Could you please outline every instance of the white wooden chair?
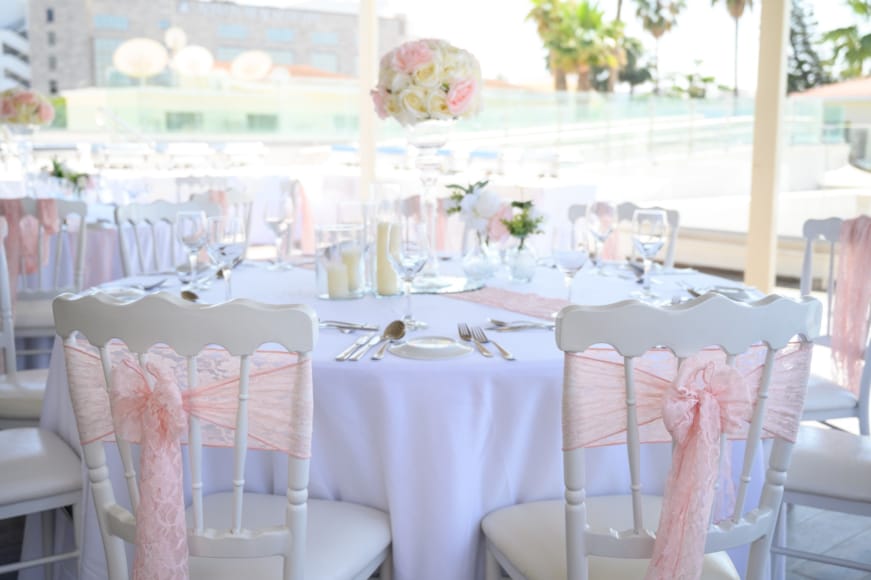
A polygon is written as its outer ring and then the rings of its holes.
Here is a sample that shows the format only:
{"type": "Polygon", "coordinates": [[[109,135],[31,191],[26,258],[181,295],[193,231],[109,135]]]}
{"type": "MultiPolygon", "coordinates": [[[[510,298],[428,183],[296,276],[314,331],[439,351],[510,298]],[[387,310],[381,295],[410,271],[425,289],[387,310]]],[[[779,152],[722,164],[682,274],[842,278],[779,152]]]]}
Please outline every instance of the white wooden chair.
{"type": "Polygon", "coordinates": [[[4,373],[0,379],[0,429],[19,426],[37,426],[39,422],[48,369],[33,369],[18,371],[13,318],[7,261],[4,242],[8,232],[6,219],[0,216],[0,323],[3,327],[0,331],[0,346],[3,350],[4,373]]]}
{"type": "MultiPolygon", "coordinates": [[[[79,335],[99,350],[109,394],[120,389],[112,371],[120,367],[111,360],[112,339],[121,340],[142,366],[146,355],[153,361],[155,343],[174,351],[179,376],[187,378],[186,394],[201,386],[209,390],[215,384],[208,374],[215,350],[207,344],[227,349],[226,363],[239,382],[219,380],[231,389],[221,401],[224,409],[229,401],[238,401],[227,423],[235,427],[223,446],[233,446],[232,475],[225,481],[213,481],[203,466],[203,448],[213,424],[192,414],[188,420],[187,455],[190,467],[187,492],[193,502],[187,513],[187,539],[192,579],[278,578],[300,580],[304,578],[367,578],[381,566],[381,578],[390,578],[390,525],[385,512],[349,503],[308,499],[309,459],[289,454],[286,495],[268,495],[245,492],[245,461],[260,423],[248,419],[265,391],[257,389],[253,369],[259,369],[256,350],[267,342],[291,353],[299,364],[284,366],[279,377],[296,376],[297,382],[282,391],[290,398],[285,425],[295,430],[293,436],[310,443],[312,398],[310,356],[317,338],[317,319],[311,307],[294,305],[264,305],[241,299],[214,306],[192,304],[168,294],[156,294],[122,305],[105,296],[61,297],[53,305],[59,334],[67,345],[67,368],[74,401],[81,376],[72,360],[79,335]],[[223,488],[232,492],[207,494],[208,490],[223,488]]],[[[111,580],[129,578],[124,542],[134,542],[137,525],[136,507],[145,498],[128,439],[114,435],[121,460],[108,462],[103,440],[83,444],[84,458],[88,468],[111,580]],[[134,513],[117,502],[112,483],[126,481],[134,513]]],[[[91,423],[80,418],[76,420],[81,434],[91,423]]]]}
{"type": "Polygon", "coordinates": [[[784,555],[863,571],[871,574],[871,564],[791,548],[787,545],[786,523],[791,505],[803,505],[819,509],[871,517],[871,437],[854,435],[840,430],[807,426],[803,426],[793,450],[775,541],[772,547],[773,559],[773,579],[783,578],[784,568],[784,555]]]}
{"type": "Polygon", "coordinates": [[[223,206],[216,201],[212,193],[208,192],[197,193],[192,195],[190,199],[191,202],[205,205],[208,204],[217,204],[225,215],[230,215],[239,217],[244,225],[246,238],[245,242],[246,250],[249,242],[252,223],[252,218],[253,196],[246,191],[230,188],[222,190],[223,206]]]}
{"type": "MultiPolygon", "coordinates": [[[[55,333],[51,310],[52,300],[61,293],[82,291],[86,266],[87,214],[87,204],[83,201],[57,199],[56,204],[60,228],[53,241],[53,260],[46,260],[44,255],[45,245],[41,243],[45,236],[44,228],[40,225],[38,259],[39,269],[32,275],[20,274],[15,309],[15,333],[18,338],[53,337],[55,333]]],[[[22,199],[23,215],[38,216],[37,199],[22,199]]],[[[37,348],[17,351],[19,355],[50,352],[50,346],[45,349],[37,348]]]]}
{"type": "Polygon", "coordinates": [[[182,211],[204,211],[207,216],[220,215],[220,207],[209,202],[186,202],[176,204],[164,201],[156,201],[151,203],[143,204],[133,203],[117,207],[115,213],[115,222],[118,229],[118,236],[122,267],[125,277],[137,274],[149,274],[174,271],[178,264],[183,262],[184,249],[176,238],[175,226],[178,213],[182,211]]]}
{"type": "MultiPolygon", "coordinates": [[[[750,543],[750,554],[745,579],[758,580],[767,572],[768,555],[792,445],[778,436],[774,439],[760,501],[748,511],[745,505],[766,411],[778,389],[769,390],[778,353],[797,334],[811,339],[819,328],[820,304],[809,297],[797,302],[774,295],[751,305],[737,303],[721,296],[708,295],[682,305],[659,308],[630,300],[607,306],[567,306],[557,317],[556,342],[567,355],[563,399],[565,500],[525,503],[488,513],[482,523],[487,545],[486,579],[501,578],[500,566],[513,578],[556,580],[642,578],[653,551],[655,534],[649,527],[659,520],[662,498],[642,494],[643,443],[669,440],[664,428],[657,434],[651,413],[660,413],[661,401],[642,385],[654,372],[684,364],[691,355],[718,356],[730,366],[759,372],[759,397],[753,397],[752,420],[747,428],[744,458],[734,504],[720,523],[708,525],[701,578],[739,578],[734,566],[723,550],[750,543]],[[585,442],[572,444],[571,435],[597,419],[610,430],[607,443],[627,442],[629,495],[586,497],[585,442]],[[595,367],[575,368],[572,361],[601,360],[602,348],[589,352],[590,346],[612,345],[611,358],[595,367]],[[611,439],[614,424],[621,425],[618,408],[625,409],[626,434],[618,440],[611,439]],[[607,393],[608,405],[598,416],[592,407],[601,405],[607,393]],[[724,352],[712,353],[710,346],[717,345],[724,352]],[[585,394],[593,399],[583,406],[585,394]],[[660,366],[644,366],[652,361],[660,366]]],[[[798,399],[787,428],[797,429],[803,385],[782,375],[777,385],[786,385],[798,399]]],[[[793,366],[806,376],[810,344],[790,345],[791,355],[805,357],[804,363],[793,366]]],[[[659,378],[667,391],[670,379],[659,378]]],[[[713,520],[713,512],[700,517],[713,520]]],[[[690,495],[702,493],[696,487],[690,495]]]]}
{"type": "Polygon", "coordinates": [[[869,436],[869,391],[871,384],[871,349],[866,344],[865,367],[861,379],[858,397],[831,377],[831,347],[836,278],[835,265],[842,220],[837,218],[807,220],[803,227],[803,236],[806,241],[800,284],[801,295],[809,295],[813,289],[814,269],[814,250],[818,242],[824,242],[828,253],[826,284],[826,308],[821,336],[816,340],[815,366],[809,382],[803,418],[818,421],[857,416],[861,434],[869,436]]]}

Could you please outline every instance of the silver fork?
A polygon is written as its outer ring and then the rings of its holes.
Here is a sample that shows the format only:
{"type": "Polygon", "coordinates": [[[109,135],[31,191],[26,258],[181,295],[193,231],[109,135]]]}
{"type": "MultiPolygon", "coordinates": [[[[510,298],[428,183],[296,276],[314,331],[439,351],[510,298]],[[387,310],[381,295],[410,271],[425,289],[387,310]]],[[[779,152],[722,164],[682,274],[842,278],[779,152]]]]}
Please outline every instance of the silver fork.
{"type": "Polygon", "coordinates": [[[489,339],[484,331],[481,327],[476,326],[471,328],[472,337],[478,344],[482,344],[490,343],[497,349],[505,360],[515,360],[515,358],[511,352],[507,350],[499,344],[489,339]]]}
{"type": "Polygon", "coordinates": [[[492,357],[493,355],[485,346],[476,340],[473,340],[472,334],[468,324],[460,322],[462,323],[458,323],[458,334],[462,340],[474,344],[481,354],[486,357],[492,357]]]}

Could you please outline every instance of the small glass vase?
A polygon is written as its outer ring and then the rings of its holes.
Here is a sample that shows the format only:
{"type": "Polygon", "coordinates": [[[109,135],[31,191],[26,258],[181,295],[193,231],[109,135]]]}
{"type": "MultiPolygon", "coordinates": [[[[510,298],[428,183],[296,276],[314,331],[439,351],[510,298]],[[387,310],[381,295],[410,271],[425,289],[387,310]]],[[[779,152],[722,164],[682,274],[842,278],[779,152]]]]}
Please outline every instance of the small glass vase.
{"type": "Polygon", "coordinates": [[[525,283],[531,282],[535,274],[537,262],[533,249],[521,241],[519,245],[508,250],[507,260],[509,269],[509,276],[512,282],[525,283]]]}
{"type": "Polygon", "coordinates": [[[475,282],[487,280],[493,276],[496,270],[497,263],[494,260],[493,255],[489,250],[484,236],[479,232],[476,231],[469,248],[462,258],[462,264],[463,270],[468,280],[475,282]]]}

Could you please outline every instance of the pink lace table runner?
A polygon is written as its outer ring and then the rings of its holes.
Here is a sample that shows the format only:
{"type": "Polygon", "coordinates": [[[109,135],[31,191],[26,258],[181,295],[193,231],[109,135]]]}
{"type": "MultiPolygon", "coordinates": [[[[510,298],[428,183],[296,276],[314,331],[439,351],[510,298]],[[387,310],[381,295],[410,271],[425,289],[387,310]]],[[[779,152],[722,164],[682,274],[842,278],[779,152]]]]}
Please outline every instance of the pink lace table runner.
{"type": "Polygon", "coordinates": [[[444,296],[455,299],[478,303],[484,305],[503,309],[529,316],[553,321],[553,314],[569,304],[566,299],[544,297],[536,294],[519,292],[498,288],[486,287],[476,291],[451,294],[445,294],[444,296]]]}

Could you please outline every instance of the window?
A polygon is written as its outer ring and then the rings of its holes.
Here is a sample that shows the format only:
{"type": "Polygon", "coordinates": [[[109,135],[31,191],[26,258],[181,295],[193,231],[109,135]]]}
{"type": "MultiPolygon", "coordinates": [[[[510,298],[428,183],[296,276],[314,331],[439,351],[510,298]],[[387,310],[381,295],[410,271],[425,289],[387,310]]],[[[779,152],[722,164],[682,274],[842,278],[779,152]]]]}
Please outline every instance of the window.
{"type": "Polygon", "coordinates": [[[252,131],[269,132],[277,131],[278,127],[278,115],[274,114],[247,114],[247,128],[252,131]]]}
{"type": "Polygon", "coordinates": [[[338,56],[332,53],[327,53],[313,52],[310,56],[310,64],[314,67],[325,71],[334,72],[338,72],[338,56]]]}
{"type": "Polygon", "coordinates": [[[46,11],[46,23],[50,23],[54,22],[54,12],[52,8],[47,8],[46,11]]]}
{"type": "Polygon", "coordinates": [[[54,31],[49,31],[47,34],[47,44],[53,47],[56,43],[56,35],[54,31]]]}
{"type": "Polygon", "coordinates": [[[293,29],[289,29],[283,28],[279,29],[275,28],[267,29],[267,39],[272,42],[293,42],[295,34],[293,29]]]}
{"type": "Polygon", "coordinates": [[[280,50],[270,51],[269,52],[274,64],[281,65],[291,65],[295,63],[294,54],[292,51],[280,50]]]}
{"type": "Polygon", "coordinates": [[[53,95],[57,94],[58,92],[58,85],[56,80],[50,80],[49,83],[49,93],[53,95]]]}
{"type": "Polygon", "coordinates": [[[236,39],[245,39],[248,35],[247,29],[245,26],[233,24],[223,24],[218,27],[218,36],[223,38],[236,39]]]}
{"type": "Polygon", "coordinates": [[[123,41],[119,39],[103,38],[96,38],[94,41],[94,56],[95,78],[97,86],[125,86],[133,84],[133,80],[126,76],[114,70],[113,65],[113,56],[116,49],[123,41]]]}
{"type": "Polygon", "coordinates": [[[48,57],[48,69],[51,71],[55,71],[57,68],[57,61],[56,57],[52,55],[48,57]]]}
{"type": "Polygon", "coordinates": [[[201,129],[204,121],[201,113],[193,112],[166,112],[166,129],[169,131],[189,131],[201,129]]]}
{"type": "Polygon", "coordinates": [[[313,32],[311,35],[311,40],[314,44],[327,45],[334,45],[338,44],[338,35],[334,32],[329,32],[321,31],[319,32],[313,32]]]}
{"type": "Polygon", "coordinates": [[[219,61],[226,62],[232,61],[235,57],[244,52],[244,49],[232,47],[218,47],[215,51],[215,59],[219,61]]]}
{"type": "Polygon", "coordinates": [[[122,16],[107,14],[95,14],[93,20],[95,28],[111,30],[128,30],[128,19],[122,16]]]}

